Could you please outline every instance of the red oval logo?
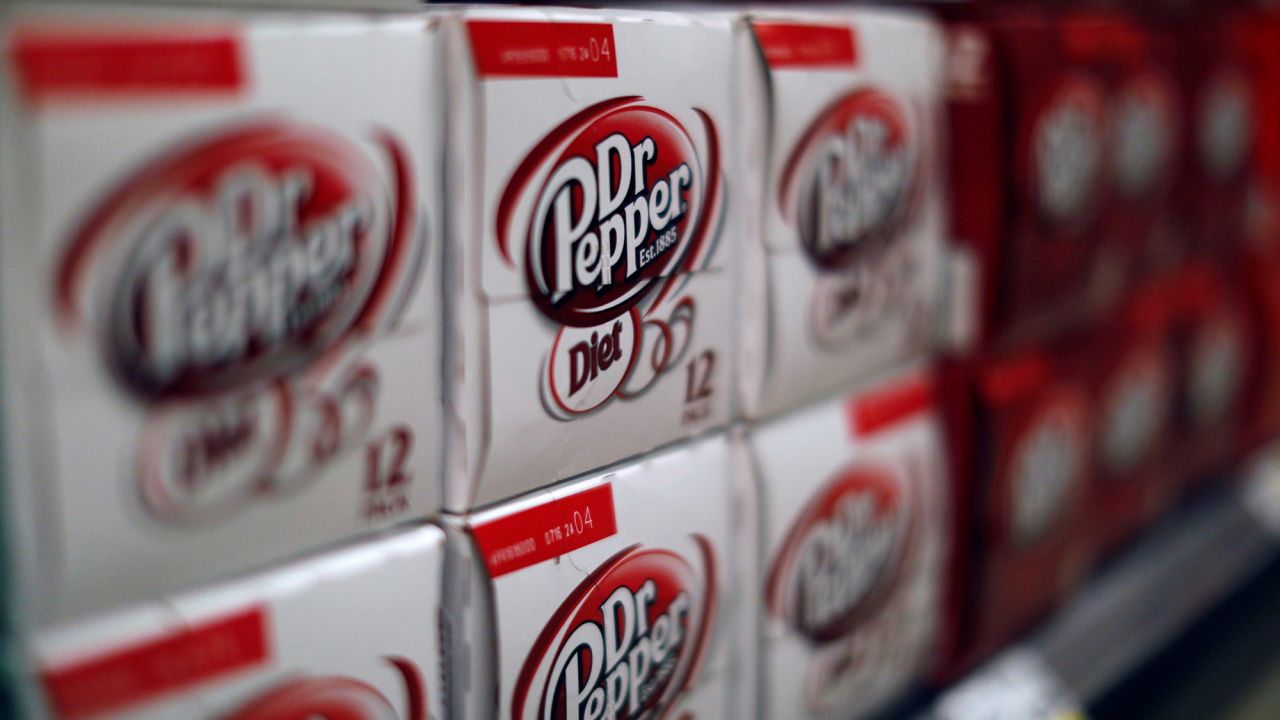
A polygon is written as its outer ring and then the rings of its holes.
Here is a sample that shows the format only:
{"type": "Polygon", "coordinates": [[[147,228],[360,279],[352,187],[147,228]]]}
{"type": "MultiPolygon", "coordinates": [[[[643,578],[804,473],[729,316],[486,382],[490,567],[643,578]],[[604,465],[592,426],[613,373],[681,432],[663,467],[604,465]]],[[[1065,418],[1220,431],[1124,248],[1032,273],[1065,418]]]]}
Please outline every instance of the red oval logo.
{"type": "Polygon", "coordinates": [[[784,216],[794,219],[802,245],[819,269],[840,269],[885,246],[896,236],[909,218],[919,183],[920,149],[908,113],[897,100],[880,90],[862,89],[841,97],[822,111],[801,137],[786,164],[779,188],[779,202],[784,216]]]}
{"type": "Polygon", "coordinates": [[[288,681],[265,692],[229,716],[226,720],[314,720],[320,717],[329,720],[427,720],[427,700],[425,684],[417,666],[410,659],[398,658],[386,658],[399,674],[405,686],[406,709],[402,716],[383,693],[368,683],[348,677],[304,677],[288,681]]]}
{"type": "Polygon", "coordinates": [[[291,373],[311,363],[356,328],[372,326],[413,277],[410,266],[417,254],[415,193],[409,161],[398,141],[383,132],[374,137],[391,170],[386,174],[351,141],[318,127],[277,118],[238,127],[169,152],[139,169],[103,200],[74,234],[60,272],[57,301],[61,318],[71,326],[90,316],[99,328],[109,366],[130,390],[147,398],[206,397],[291,373]]]}
{"type": "Polygon", "coordinates": [[[1043,105],[1035,115],[1023,142],[1029,187],[1041,216],[1051,224],[1062,227],[1077,228],[1093,219],[1098,209],[1103,173],[1103,93],[1097,82],[1083,75],[1068,75],[1061,79],[1043,101],[1043,105]]]}
{"type": "Polygon", "coordinates": [[[815,642],[826,642],[843,636],[880,609],[907,563],[915,537],[914,502],[905,483],[887,469],[857,464],[838,473],[810,503],[792,527],[770,569],[767,584],[769,611],[785,620],[792,629],[815,642]]]}
{"type": "Polygon", "coordinates": [[[545,315],[563,326],[594,327],[625,314],[647,297],[661,279],[695,268],[705,250],[708,231],[707,215],[718,203],[719,179],[718,137],[709,116],[698,110],[709,145],[705,167],[690,132],[670,113],[629,96],[600,103],[571,118],[543,139],[511,178],[498,207],[498,236],[500,249],[509,260],[508,236],[522,232],[526,236],[525,275],[531,299],[545,315]],[[539,174],[546,175],[532,197],[526,197],[525,187],[539,174]],[[512,214],[523,204],[527,225],[518,229],[512,214]]]}
{"type": "Polygon", "coordinates": [[[659,717],[692,682],[699,668],[715,607],[714,562],[711,546],[703,536],[693,536],[702,550],[701,568],[674,551],[633,546],[614,556],[581,583],[564,603],[536,641],[517,681],[511,712],[515,720],[535,718],[543,720],[595,717],[630,718],[659,717]]]}

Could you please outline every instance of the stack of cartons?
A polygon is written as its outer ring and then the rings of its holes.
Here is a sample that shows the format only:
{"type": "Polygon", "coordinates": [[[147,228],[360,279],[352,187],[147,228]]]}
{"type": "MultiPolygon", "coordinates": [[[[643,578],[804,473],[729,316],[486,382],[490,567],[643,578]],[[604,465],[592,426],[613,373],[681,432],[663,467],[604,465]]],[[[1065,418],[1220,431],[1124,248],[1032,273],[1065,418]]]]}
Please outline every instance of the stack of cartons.
{"type": "Polygon", "coordinates": [[[5,635],[18,659],[22,715],[161,717],[257,717],[361,707],[367,716],[440,716],[443,695],[438,632],[444,533],[427,525],[365,540],[375,530],[435,517],[441,504],[441,262],[444,239],[439,184],[443,51],[437,18],[416,12],[208,9],[30,3],[3,8],[6,75],[0,86],[0,232],[4,478],[5,635]]]}
{"type": "Polygon", "coordinates": [[[850,718],[882,712],[920,684],[933,670],[943,633],[951,502],[939,414],[927,361],[938,331],[945,211],[941,147],[942,35],[924,16],[898,11],[752,12],[743,72],[744,167],[753,155],[759,169],[748,192],[758,213],[743,229],[739,376],[750,456],[760,495],[762,556],[759,598],[763,614],[761,710],[763,717],[850,718]]]}

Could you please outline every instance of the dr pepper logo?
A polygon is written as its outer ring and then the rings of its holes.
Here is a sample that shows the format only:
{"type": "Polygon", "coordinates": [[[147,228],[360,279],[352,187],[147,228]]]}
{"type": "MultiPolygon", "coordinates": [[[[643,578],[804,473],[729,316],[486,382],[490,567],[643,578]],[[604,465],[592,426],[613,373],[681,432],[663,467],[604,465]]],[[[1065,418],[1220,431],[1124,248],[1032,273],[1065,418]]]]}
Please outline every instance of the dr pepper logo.
{"type": "Polygon", "coordinates": [[[695,309],[691,299],[682,298],[670,307],[660,305],[687,273],[703,266],[709,257],[721,192],[719,138],[710,116],[696,109],[697,127],[690,129],[671,112],[645,103],[640,97],[621,97],[598,103],[569,118],[540,141],[512,175],[498,205],[496,230],[500,253],[513,266],[522,261],[529,296],[539,311],[562,328],[547,360],[548,411],[562,416],[592,411],[618,394],[637,395],[676,361],[688,339],[695,309]],[[639,362],[644,347],[652,348],[642,369],[639,362]]]}
{"type": "Polygon", "coordinates": [[[149,160],[107,192],[71,232],[56,280],[56,307],[63,332],[93,338],[110,374],[149,410],[138,448],[139,485],[151,511],[170,518],[212,513],[263,493],[284,491],[314,477],[315,471],[362,440],[374,416],[379,392],[377,368],[360,360],[359,343],[392,327],[415,286],[423,247],[412,165],[399,140],[377,129],[368,136],[372,153],[327,130],[277,115],[193,139],[149,160]]]}
{"type": "Polygon", "coordinates": [[[693,561],[671,550],[631,546],[608,560],[577,587],[556,613],[535,642],[518,677],[510,711],[514,720],[586,720],[592,718],[637,718],[662,717],[697,676],[713,619],[716,599],[714,556],[708,540],[695,534],[701,557],[693,561]]]}
{"type": "Polygon", "coordinates": [[[170,152],[144,166],[111,190],[72,235],[57,283],[57,306],[63,320],[74,323],[92,315],[102,324],[99,339],[112,370],[131,391],[147,399],[216,395],[303,368],[354,330],[373,325],[392,297],[394,280],[413,252],[413,193],[403,149],[389,135],[376,138],[396,171],[391,185],[365,155],[345,139],[318,128],[280,119],[235,128],[170,152]]]}
{"type": "Polygon", "coordinates": [[[841,97],[824,109],[802,135],[785,166],[780,179],[778,201],[784,217],[794,220],[803,246],[818,267],[827,270],[846,267],[892,240],[909,216],[919,186],[920,145],[906,109],[889,95],[874,89],[862,89],[841,97]]]}
{"type": "Polygon", "coordinates": [[[792,629],[815,642],[822,643],[841,638],[880,610],[907,564],[916,532],[912,498],[906,483],[885,468],[856,465],[841,472],[815,497],[792,527],[770,569],[767,584],[767,602],[770,613],[783,618],[792,629]]]}

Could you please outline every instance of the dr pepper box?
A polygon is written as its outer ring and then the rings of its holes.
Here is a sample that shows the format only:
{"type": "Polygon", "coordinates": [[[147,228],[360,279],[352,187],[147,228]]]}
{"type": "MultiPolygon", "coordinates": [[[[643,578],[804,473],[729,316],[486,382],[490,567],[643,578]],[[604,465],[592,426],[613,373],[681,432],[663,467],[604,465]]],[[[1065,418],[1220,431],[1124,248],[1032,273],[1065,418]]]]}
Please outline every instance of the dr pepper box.
{"type": "Polygon", "coordinates": [[[745,59],[754,71],[744,79],[745,117],[758,117],[763,126],[748,135],[742,153],[765,156],[751,222],[743,224],[742,362],[744,407],[748,415],[767,415],[820,397],[929,351],[935,330],[935,300],[941,284],[940,257],[945,222],[939,136],[941,123],[943,46],[941,30],[922,16],[903,12],[869,10],[815,14],[763,13],[750,16],[748,25],[756,45],[745,59]]]}
{"type": "Polygon", "coordinates": [[[249,720],[310,717],[433,720],[444,716],[439,627],[444,533],[429,525],[382,536],[227,583],[158,600],[46,630],[28,644],[35,680],[29,713],[40,707],[57,718],[109,717],[136,720],[171,718],[249,720]]]}
{"type": "Polygon", "coordinates": [[[749,478],[731,471],[729,442],[722,436],[685,445],[480,512],[468,519],[480,562],[469,597],[470,609],[450,610],[466,626],[450,635],[468,639],[466,651],[454,651],[454,662],[471,661],[469,710],[477,717],[524,719],[551,717],[747,717],[755,688],[753,594],[755,553],[749,478]]]}
{"type": "Polygon", "coordinates": [[[1101,324],[1083,339],[1092,366],[1089,370],[1095,410],[1091,463],[1093,476],[1087,521],[1096,528],[1096,538],[1101,550],[1114,549],[1154,519],[1174,501],[1178,487],[1169,457],[1172,450],[1177,377],[1166,288],[1162,281],[1136,286],[1109,321],[1101,324]]]}
{"type": "Polygon", "coordinates": [[[424,15],[226,13],[31,4],[4,13],[3,157],[0,264],[3,346],[5,516],[19,592],[34,623],[59,619],[168,591],[407,518],[435,514],[440,498],[439,302],[440,207],[436,199],[439,36],[424,15]],[[323,83],[302,82],[324,66],[323,83]]]}
{"type": "Polygon", "coordinates": [[[1252,325],[1244,293],[1248,278],[1235,278],[1227,274],[1229,267],[1209,262],[1189,263],[1170,283],[1170,322],[1176,349],[1175,453],[1173,465],[1184,480],[1194,483],[1227,469],[1233,457],[1248,405],[1245,395],[1255,343],[1252,325]]]}
{"type": "Polygon", "coordinates": [[[866,390],[779,418],[752,431],[750,441],[759,475],[765,571],[761,591],[765,616],[763,654],[766,677],[762,718],[861,718],[895,700],[933,668],[942,621],[950,504],[941,426],[930,382],[918,374],[880,382],[866,390]]]}
{"type": "Polygon", "coordinates": [[[730,268],[737,212],[727,212],[733,182],[727,182],[730,124],[732,34],[728,18],[618,11],[507,9],[467,10],[452,26],[450,204],[448,263],[448,377],[456,432],[446,504],[455,511],[504,499],[595,469],[727,422],[729,415],[733,299],[730,268]]]}
{"type": "Polygon", "coordinates": [[[1067,337],[1055,345],[1040,345],[962,368],[948,367],[946,387],[949,450],[962,516],[958,519],[957,560],[963,582],[958,604],[961,632],[952,662],[962,666],[993,651],[1035,622],[1072,591],[1092,563],[1095,544],[1085,517],[1089,492],[1094,413],[1089,388],[1088,346],[1077,346],[1084,339],[1067,337]]]}
{"type": "Polygon", "coordinates": [[[953,235],[977,269],[978,334],[982,345],[1008,344],[1046,336],[1087,319],[1094,294],[1098,234],[1109,182],[1106,158],[1107,101],[1104,83],[1088,65],[1072,61],[1064,46],[1061,23],[1045,11],[1022,8],[952,12],[947,24],[948,61],[949,168],[953,235]]]}

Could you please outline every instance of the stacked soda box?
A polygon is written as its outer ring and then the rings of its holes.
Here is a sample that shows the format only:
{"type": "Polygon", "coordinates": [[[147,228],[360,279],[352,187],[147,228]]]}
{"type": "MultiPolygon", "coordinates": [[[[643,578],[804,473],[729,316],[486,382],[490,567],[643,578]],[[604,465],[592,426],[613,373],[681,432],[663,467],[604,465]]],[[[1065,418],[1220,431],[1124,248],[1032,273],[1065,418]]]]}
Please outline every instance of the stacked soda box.
{"type": "Polygon", "coordinates": [[[1174,19],[1107,10],[1069,11],[1020,7],[951,10],[944,14],[949,51],[948,110],[951,144],[952,225],[959,292],[976,311],[975,330],[951,350],[943,374],[951,462],[962,513],[955,516],[959,614],[944,676],[959,671],[1028,628],[1071,593],[1095,559],[1122,546],[1197,482],[1228,468],[1233,460],[1274,433],[1267,374],[1270,310],[1256,244],[1270,203],[1256,201],[1255,140],[1268,115],[1258,107],[1275,31],[1254,18],[1200,11],[1174,19]],[[1252,285],[1232,279],[1241,267],[1252,285]]]}
{"type": "Polygon", "coordinates": [[[733,388],[733,298],[739,218],[734,177],[733,27],[729,16],[495,8],[465,10],[449,22],[451,131],[447,316],[449,409],[453,425],[445,490],[456,547],[448,606],[450,705],[471,717],[751,717],[756,684],[754,487],[734,459],[741,453],[723,434],[672,445],[729,423],[733,388]]]}
{"type": "Polygon", "coordinates": [[[394,718],[425,720],[445,717],[440,627],[445,533],[431,525],[406,530],[205,589],[143,602],[124,610],[66,624],[39,636],[32,649],[43,694],[30,700],[25,712],[62,717],[192,718],[215,717],[242,720],[293,717],[394,718]]]}
{"type": "Polygon", "coordinates": [[[475,717],[645,717],[655,713],[709,717],[745,717],[754,713],[755,668],[754,647],[755,524],[751,522],[753,489],[741,484],[747,477],[733,468],[729,441],[721,435],[622,465],[470,515],[464,522],[480,563],[470,579],[469,605],[458,607],[456,637],[465,638],[468,651],[455,653],[454,662],[469,662],[470,687],[451,698],[475,717]]]}
{"type": "Polygon", "coordinates": [[[845,398],[827,401],[759,426],[751,431],[753,458],[760,481],[764,558],[763,591],[765,679],[761,707],[763,717],[862,717],[884,710],[934,670],[943,635],[950,492],[947,485],[940,419],[927,375],[908,374],[877,383],[845,398]]]}
{"type": "Polygon", "coordinates": [[[764,417],[817,400],[928,352],[934,341],[945,207],[939,157],[942,47],[938,29],[924,18],[901,12],[863,11],[815,14],[754,13],[750,20],[757,67],[743,81],[744,116],[758,124],[745,129],[741,153],[755,157],[764,149],[760,180],[751,190],[762,217],[743,229],[740,376],[745,416],[764,417]]]}
{"type": "Polygon", "coordinates": [[[203,582],[406,519],[434,516],[440,504],[440,260],[443,243],[438,185],[442,50],[435,20],[422,16],[210,11],[32,4],[5,9],[3,227],[3,366],[6,553],[12,565],[15,612],[30,627],[60,621],[203,582]],[[322,61],[328,69],[322,85],[301,81],[322,61]]]}
{"type": "Polygon", "coordinates": [[[758,213],[742,234],[739,376],[742,415],[751,420],[745,437],[760,496],[762,657],[760,717],[865,717],[886,710],[932,672],[943,634],[950,504],[937,408],[922,361],[934,347],[940,293],[945,205],[941,169],[942,38],[937,25],[922,16],[897,10],[757,12],[748,15],[742,78],[742,167],[756,172],[744,202],[758,213]]]}
{"type": "Polygon", "coordinates": [[[305,715],[426,718],[443,716],[440,626],[444,534],[428,525],[367,541],[353,538],[394,524],[436,516],[441,502],[441,261],[444,242],[438,173],[443,119],[442,35],[429,15],[249,11],[32,3],[3,8],[4,78],[0,85],[0,185],[3,436],[3,693],[11,717],[275,717],[305,715]]]}
{"type": "Polygon", "coordinates": [[[475,9],[451,25],[449,207],[447,384],[454,429],[445,504],[453,511],[491,504],[727,424],[730,417],[733,289],[739,215],[730,206],[732,35],[728,18],[638,13],[475,9]]]}

